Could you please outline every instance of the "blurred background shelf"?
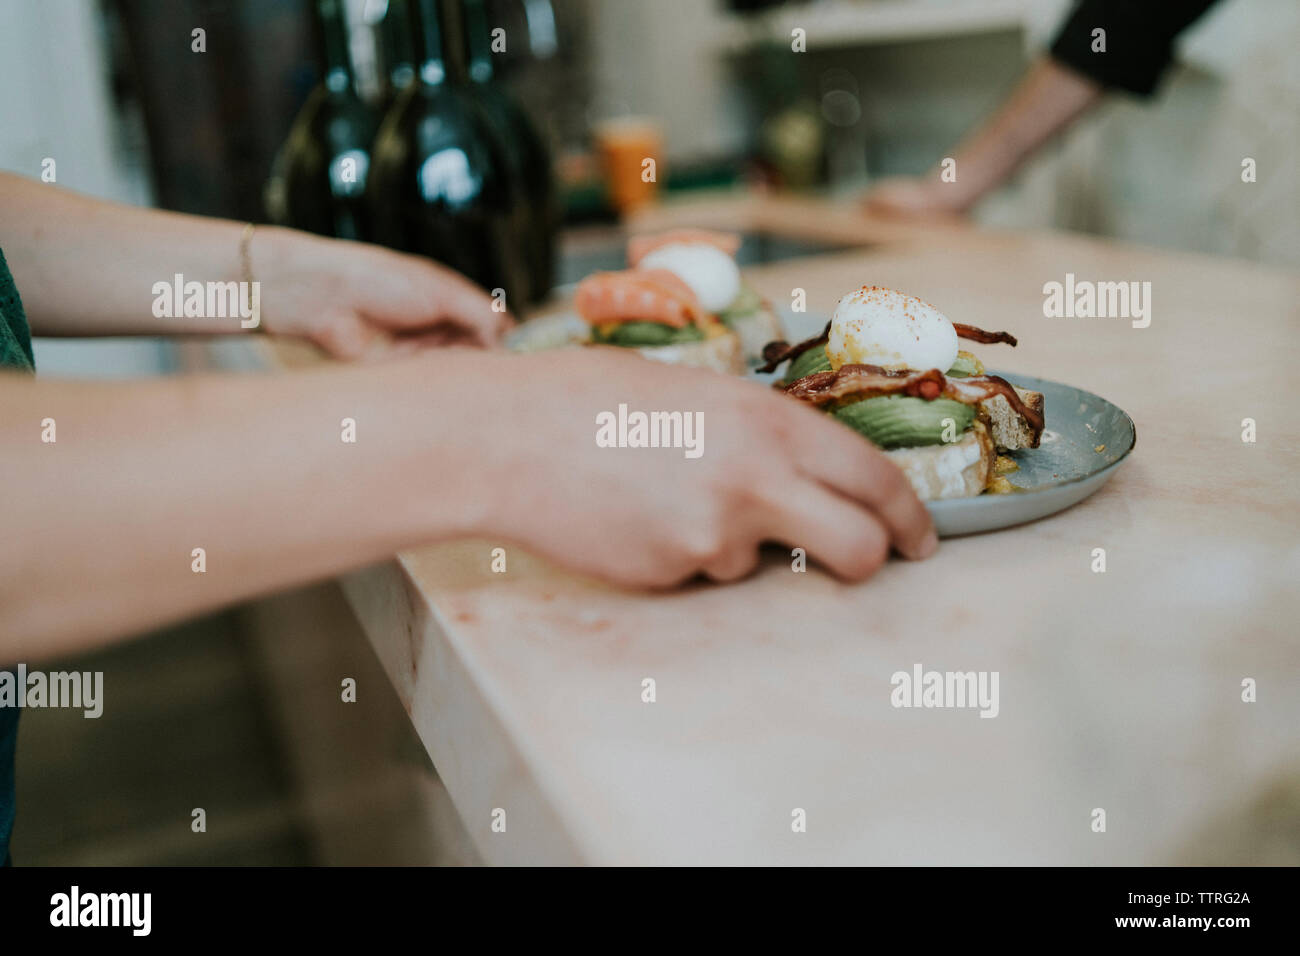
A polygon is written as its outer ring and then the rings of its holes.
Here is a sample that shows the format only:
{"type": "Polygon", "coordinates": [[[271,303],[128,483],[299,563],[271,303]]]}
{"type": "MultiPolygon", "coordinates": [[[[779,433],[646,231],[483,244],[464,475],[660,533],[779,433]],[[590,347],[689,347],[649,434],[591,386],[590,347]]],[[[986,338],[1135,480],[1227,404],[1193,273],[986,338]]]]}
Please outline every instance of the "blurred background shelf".
{"type": "Polygon", "coordinates": [[[761,42],[788,43],[795,28],[806,30],[808,45],[821,49],[937,39],[1003,31],[1018,31],[1026,25],[1028,0],[824,0],[819,2],[781,7],[754,20],[735,13],[723,21],[727,29],[719,33],[719,46],[734,51],[746,50],[761,42]]]}

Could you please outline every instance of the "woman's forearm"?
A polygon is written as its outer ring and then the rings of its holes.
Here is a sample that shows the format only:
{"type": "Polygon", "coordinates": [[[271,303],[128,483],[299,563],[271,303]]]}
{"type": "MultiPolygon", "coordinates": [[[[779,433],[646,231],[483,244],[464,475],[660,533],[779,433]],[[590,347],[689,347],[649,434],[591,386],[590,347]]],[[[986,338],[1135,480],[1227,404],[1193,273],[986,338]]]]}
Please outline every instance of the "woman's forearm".
{"type": "Polygon", "coordinates": [[[609,347],[526,355],[474,350],[447,350],[377,365],[267,376],[170,380],[143,384],[71,385],[0,373],[0,661],[39,659],[100,643],[219,605],[334,574],[440,538],[476,536],[519,547],[581,573],[631,587],[666,587],[701,573],[729,582],[757,566],[759,542],[780,540],[852,581],[870,576],[894,549],[910,558],[926,558],[938,545],[928,513],[897,466],[871,444],[807,406],[738,378],[645,360],[626,349],[609,347]],[[650,443],[606,434],[612,418],[629,410],[676,408],[650,443]]]}
{"type": "Polygon", "coordinates": [[[456,401],[471,406],[474,386],[459,370],[474,367],[475,355],[452,351],[391,363],[382,369],[338,368],[288,375],[182,379],[125,385],[47,383],[0,373],[0,489],[0,529],[0,662],[68,652],[245,597],[308,581],[382,558],[417,543],[474,529],[483,494],[462,464],[476,457],[463,416],[446,413],[456,401]],[[344,418],[355,421],[355,442],[346,441],[344,418]],[[195,571],[195,549],[203,549],[204,571],[195,571]]]}
{"type": "MultiPolygon", "coordinates": [[[[50,336],[129,334],[223,333],[241,331],[240,316],[155,316],[156,282],[174,286],[178,273],[186,282],[215,283],[239,282],[243,269],[239,250],[243,223],[140,208],[102,201],[12,174],[0,173],[0,243],[20,291],[34,334],[50,336]]],[[[266,229],[255,232],[249,250],[255,273],[277,254],[276,236],[285,230],[266,229]]]]}

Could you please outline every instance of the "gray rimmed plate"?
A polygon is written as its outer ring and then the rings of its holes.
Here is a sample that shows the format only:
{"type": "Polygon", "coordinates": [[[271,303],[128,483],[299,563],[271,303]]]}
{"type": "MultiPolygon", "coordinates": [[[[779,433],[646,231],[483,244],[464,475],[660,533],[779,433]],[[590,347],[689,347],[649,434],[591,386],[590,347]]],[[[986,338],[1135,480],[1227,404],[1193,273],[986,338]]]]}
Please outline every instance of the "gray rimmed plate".
{"type": "MultiPolygon", "coordinates": [[[[1006,476],[1017,492],[928,502],[939,536],[947,537],[995,530],[1033,521],[1066,509],[1088,497],[1107,481],[1134,448],[1136,440],[1135,424],[1123,410],[1095,394],[1070,386],[1019,374],[989,370],[1014,384],[1044,393],[1045,433],[1040,448],[1010,453],[1020,469],[1006,476]]],[[[780,310],[790,341],[799,341],[817,333],[825,324],[827,316],[780,310]]],[[[753,377],[770,384],[780,375],[751,373],[753,377]]]]}
{"type": "Polygon", "coordinates": [[[990,494],[927,503],[940,536],[952,536],[994,530],[1032,521],[1065,510],[1092,494],[1107,481],[1135,447],[1136,433],[1133,421],[1123,410],[1095,394],[1071,386],[1014,373],[989,370],[1016,385],[1044,393],[1045,429],[1041,447],[1010,453],[1020,469],[1006,476],[1017,491],[1009,494],[990,494]]]}

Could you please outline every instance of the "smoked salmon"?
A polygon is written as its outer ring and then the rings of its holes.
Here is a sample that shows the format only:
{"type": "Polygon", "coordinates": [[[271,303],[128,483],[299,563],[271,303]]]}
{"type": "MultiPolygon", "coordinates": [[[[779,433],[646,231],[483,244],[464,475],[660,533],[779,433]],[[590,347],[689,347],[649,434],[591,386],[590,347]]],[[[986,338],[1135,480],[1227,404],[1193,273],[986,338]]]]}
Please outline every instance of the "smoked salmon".
{"type": "Polygon", "coordinates": [[[592,326],[611,322],[642,321],[656,322],[679,329],[690,323],[703,324],[707,317],[693,291],[683,280],[668,270],[650,269],[595,273],[580,282],[575,292],[574,305],[579,315],[592,326]]]}
{"type": "Polygon", "coordinates": [[[734,233],[700,229],[675,229],[664,232],[631,237],[628,242],[628,260],[630,265],[634,267],[649,253],[665,245],[683,243],[701,243],[713,246],[733,258],[741,246],[741,237],[734,233]]]}

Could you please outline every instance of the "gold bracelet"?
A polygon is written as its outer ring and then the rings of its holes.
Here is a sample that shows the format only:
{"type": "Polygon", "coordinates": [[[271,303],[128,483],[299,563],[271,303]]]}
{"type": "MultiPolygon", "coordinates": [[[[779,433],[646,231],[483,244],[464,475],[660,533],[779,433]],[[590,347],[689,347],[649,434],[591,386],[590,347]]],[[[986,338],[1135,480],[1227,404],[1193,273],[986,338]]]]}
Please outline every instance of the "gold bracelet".
{"type": "MultiPolygon", "coordinates": [[[[239,254],[241,266],[241,281],[251,297],[254,281],[251,260],[251,243],[256,227],[255,223],[247,222],[242,230],[239,245],[239,254]]],[[[259,314],[257,325],[252,328],[253,332],[261,332],[265,329],[259,314]]]]}

